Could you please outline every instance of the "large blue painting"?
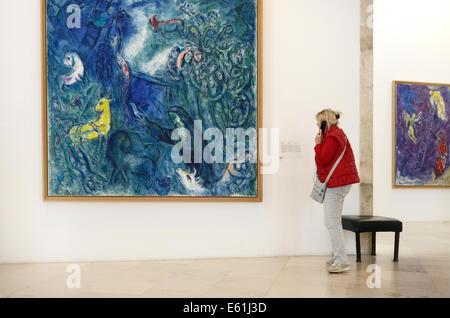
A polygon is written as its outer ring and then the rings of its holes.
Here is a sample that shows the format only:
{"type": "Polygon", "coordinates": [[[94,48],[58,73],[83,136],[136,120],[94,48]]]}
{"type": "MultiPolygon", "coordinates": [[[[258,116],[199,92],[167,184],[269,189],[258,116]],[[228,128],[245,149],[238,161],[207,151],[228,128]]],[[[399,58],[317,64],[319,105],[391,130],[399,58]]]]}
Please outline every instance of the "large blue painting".
{"type": "Polygon", "coordinates": [[[47,0],[42,2],[45,7],[46,91],[46,136],[45,159],[47,163],[45,194],[46,198],[101,198],[105,197],[165,199],[169,198],[210,199],[261,199],[257,153],[255,145],[260,115],[258,105],[258,0],[47,0]]]}

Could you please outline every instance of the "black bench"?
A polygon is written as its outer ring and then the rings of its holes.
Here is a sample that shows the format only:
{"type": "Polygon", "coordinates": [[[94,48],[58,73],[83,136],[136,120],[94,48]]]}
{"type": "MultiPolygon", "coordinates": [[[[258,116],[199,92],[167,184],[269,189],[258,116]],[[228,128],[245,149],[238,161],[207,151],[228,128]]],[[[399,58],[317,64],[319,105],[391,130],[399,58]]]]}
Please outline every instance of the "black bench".
{"type": "Polygon", "coordinates": [[[399,246],[400,233],[403,229],[402,222],[396,219],[377,216],[364,216],[346,215],[342,217],[342,225],[344,230],[355,232],[356,236],[356,244],[357,262],[361,262],[360,233],[368,232],[372,233],[372,255],[376,255],[376,232],[395,232],[394,262],[398,262],[399,246]]]}

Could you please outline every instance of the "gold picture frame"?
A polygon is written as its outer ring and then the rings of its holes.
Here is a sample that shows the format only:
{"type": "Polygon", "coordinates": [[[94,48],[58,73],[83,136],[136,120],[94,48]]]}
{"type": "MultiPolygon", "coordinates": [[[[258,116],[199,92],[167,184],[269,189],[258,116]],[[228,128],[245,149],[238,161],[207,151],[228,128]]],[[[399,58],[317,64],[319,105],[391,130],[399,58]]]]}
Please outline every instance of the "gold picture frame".
{"type": "Polygon", "coordinates": [[[259,129],[263,127],[263,118],[262,114],[263,108],[263,96],[262,92],[263,84],[263,76],[262,72],[263,58],[262,50],[263,46],[263,0],[256,0],[257,6],[257,75],[257,82],[256,86],[257,90],[257,147],[258,151],[257,168],[257,195],[254,197],[246,197],[228,196],[224,197],[214,196],[59,196],[49,195],[48,152],[48,125],[47,121],[48,115],[47,84],[47,19],[46,0],[41,0],[41,41],[42,45],[41,49],[42,59],[42,120],[43,162],[43,200],[51,202],[67,201],[78,202],[88,201],[112,202],[116,201],[121,202],[263,202],[263,184],[262,163],[260,157],[261,141],[259,129]]]}

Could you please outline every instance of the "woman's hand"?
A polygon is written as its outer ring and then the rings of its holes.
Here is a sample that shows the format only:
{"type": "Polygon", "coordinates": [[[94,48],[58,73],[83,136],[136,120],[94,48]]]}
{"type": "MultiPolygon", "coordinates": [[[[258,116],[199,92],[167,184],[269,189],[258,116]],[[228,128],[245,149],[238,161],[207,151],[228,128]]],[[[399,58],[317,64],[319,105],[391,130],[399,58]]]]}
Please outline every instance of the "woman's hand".
{"type": "Polygon", "coordinates": [[[322,130],[319,130],[319,132],[316,136],[315,139],[316,145],[319,144],[321,144],[323,140],[322,130]]]}

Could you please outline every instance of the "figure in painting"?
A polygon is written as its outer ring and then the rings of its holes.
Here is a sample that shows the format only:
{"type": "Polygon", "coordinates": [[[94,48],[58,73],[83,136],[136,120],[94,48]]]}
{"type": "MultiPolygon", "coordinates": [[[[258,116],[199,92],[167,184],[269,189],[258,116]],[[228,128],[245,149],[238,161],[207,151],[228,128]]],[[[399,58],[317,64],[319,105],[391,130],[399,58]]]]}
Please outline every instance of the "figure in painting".
{"type": "Polygon", "coordinates": [[[435,174],[436,178],[439,178],[444,175],[445,172],[448,166],[448,157],[449,153],[448,142],[444,132],[440,130],[439,134],[438,153],[438,158],[434,167],[435,174]]]}
{"type": "Polygon", "coordinates": [[[420,114],[416,116],[415,112],[411,117],[406,111],[404,114],[404,118],[406,122],[406,125],[408,129],[408,135],[411,141],[412,141],[415,143],[417,143],[417,139],[415,135],[414,129],[414,125],[417,123],[421,120],[422,113],[418,113],[420,114]]]}
{"type": "Polygon", "coordinates": [[[438,115],[441,120],[446,122],[448,120],[446,112],[446,108],[445,103],[439,91],[430,91],[430,100],[431,106],[436,108],[437,109],[437,113],[438,115]]]}

